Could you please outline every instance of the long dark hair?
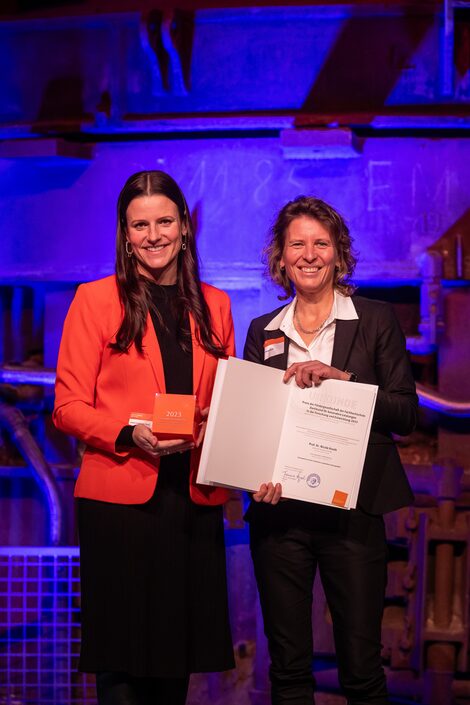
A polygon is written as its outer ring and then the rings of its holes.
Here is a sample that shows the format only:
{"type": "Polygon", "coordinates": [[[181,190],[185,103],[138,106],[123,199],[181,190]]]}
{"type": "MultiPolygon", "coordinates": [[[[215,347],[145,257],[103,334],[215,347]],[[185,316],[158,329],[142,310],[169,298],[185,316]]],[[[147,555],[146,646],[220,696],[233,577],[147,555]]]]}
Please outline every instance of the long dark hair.
{"type": "Polygon", "coordinates": [[[187,232],[185,236],[186,249],[179,252],[177,263],[177,285],[176,310],[178,321],[179,344],[187,352],[191,347],[190,331],[186,330],[184,323],[187,313],[191,313],[195,322],[198,341],[207,352],[217,357],[224,356],[225,350],[222,343],[213,331],[210,311],[202,293],[194,231],[187,203],[179,186],[167,173],[157,170],[136,172],[126,182],[119,196],[117,206],[116,262],[115,268],[118,290],[124,313],[121,325],[116,335],[116,342],[110,346],[117,351],[125,353],[134,342],[138,351],[142,353],[142,341],[146,328],[149,309],[153,306],[150,292],[149,281],[139,274],[135,256],[129,257],[126,250],[127,232],[127,210],[132,200],[143,196],[162,195],[170,199],[177,207],[182,226],[186,226],[187,232]]]}
{"type": "Polygon", "coordinates": [[[286,296],[279,296],[280,300],[294,296],[294,290],[291,282],[288,278],[285,269],[282,269],[280,264],[284,248],[286,231],[293,220],[303,215],[319,221],[332,237],[340,264],[335,270],[333,286],[336,290],[345,295],[351,295],[356,288],[350,281],[356,265],[357,260],[352,247],[353,240],[342,216],[331,206],[321,199],[314,197],[299,196],[285,205],[280,211],[270,230],[269,241],[264,251],[267,275],[286,292],[286,296]]]}

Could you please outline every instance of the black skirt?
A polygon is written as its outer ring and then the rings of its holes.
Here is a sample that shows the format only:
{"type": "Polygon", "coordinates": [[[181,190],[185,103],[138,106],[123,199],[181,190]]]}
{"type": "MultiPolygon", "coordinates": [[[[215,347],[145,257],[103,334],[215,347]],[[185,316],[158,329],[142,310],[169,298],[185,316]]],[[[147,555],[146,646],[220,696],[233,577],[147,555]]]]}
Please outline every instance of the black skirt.
{"type": "Polygon", "coordinates": [[[79,669],[84,672],[119,671],[135,676],[160,677],[183,677],[195,672],[223,671],[234,667],[228,612],[222,507],[198,506],[189,498],[188,467],[180,455],[163,458],[157,487],[151,501],[138,505],[120,505],[84,499],[78,499],[78,514],[81,561],[82,646],[79,669]],[[180,457],[179,470],[175,463],[176,457],[180,457]]]}

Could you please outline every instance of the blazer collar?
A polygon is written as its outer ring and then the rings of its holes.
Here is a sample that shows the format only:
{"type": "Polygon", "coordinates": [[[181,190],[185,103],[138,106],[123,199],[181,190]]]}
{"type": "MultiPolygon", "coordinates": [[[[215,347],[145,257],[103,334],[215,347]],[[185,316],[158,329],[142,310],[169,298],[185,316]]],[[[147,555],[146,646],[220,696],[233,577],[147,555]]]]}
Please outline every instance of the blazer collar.
{"type": "Polygon", "coordinates": [[[289,308],[293,305],[294,300],[285,305],[278,313],[274,318],[270,320],[266,326],[265,325],[264,331],[271,333],[279,332],[281,324],[283,321],[289,308]]]}
{"type": "Polygon", "coordinates": [[[359,318],[346,320],[338,319],[336,321],[336,326],[331,364],[331,366],[341,370],[345,370],[350,352],[357,330],[359,323],[359,318]]]}
{"type": "Polygon", "coordinates": [[[190,312],[189,316],[193,351],[193,390],[195,394],[199,388],[205,361],[206,352],[199,342],[196,335],[196,325],[193,317],[190,312]]]}
{"type": "MultiPolygon", "coordinates": [[[[346,320],[338,319],[336,322],[336,326],[331,366],[341,370],[345,369],[350,352],[358,327],[359,319],[346,320]]],[[[289,338],[280,330],[269,330],[264,330],[265,341],[273,340],[284,339],[284,345],[282,353],[272,356],[265,360],[264,364],[279,369],[287,369],[289,345],[289,338]]]]}
{"type": "MultiPolygon", "coordinates": [[[[357,310],[351,297],[342,295],[336,289],[334,292],[334,300],[332,309],[329,320],[335,319],[336,321],[343,320],[354,320],[358,318],[357,310]]],[[[285,322],[292,320],[292,316],[291,312],[295,309],[297,298],[296,296],[277,313],[275,317],[270,320],[263,330],[268,331],[274,331],[280,329],[285,330],[286,327],[285,322]]]]}
{"type": "MultiPolygon", "coordinates": [[[[356,333],[359,322],[359,314],[351,298],[342,296],[335,291],[334,313],[336,320],[334,341],[331,365],[341,370],[345,369],[349,355],[356,333]]],[[[288,311],[295,303],[295,299],[285,306],[265,327],[263,332],[266,340],[284,337],[284,348],[282,353],[266,360],[264,364],[281,369],[287,369],[289,339],[280,327],[288,311]]]]}
{"type": "Polygon", "coordinates": [[[143,343],[144,355],[150,362],[157,384],[156,392],[162,393],[166,392],[165,380],[162,357],[155,329],[149,312],[147,319],[146,331],[143,337],[143,343]]]}
{"type": "MultiPolygon", "coordinates": [[[[151,365],[157,384],[156,392],[165,393],[166,389],[163,363],[160,349],[152,320],[150,314],[148,314],[146,332],[143,338],[143,343],[144,353],[151,365]]],[[[196,328],[193,316],[189,314],[193,352],[193,390],[195,394],[198,390],[204,366],[205,356],[205,351],[198,341],[196,335],[196,328]]]]}

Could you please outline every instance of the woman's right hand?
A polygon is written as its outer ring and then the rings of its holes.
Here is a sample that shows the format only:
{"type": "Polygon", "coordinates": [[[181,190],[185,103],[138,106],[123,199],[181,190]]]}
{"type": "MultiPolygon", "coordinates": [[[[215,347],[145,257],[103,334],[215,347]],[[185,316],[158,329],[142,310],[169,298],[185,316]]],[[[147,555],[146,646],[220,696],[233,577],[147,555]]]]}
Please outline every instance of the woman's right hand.
{"type": "Polygon", "coordinates": [[[132,435],[133,440],[138,447],[154,457],[159,457],[171,454],[183,452],[188,450],[192,450],[195,446],[193,442],[182,439],[175,439],[158,441],[158,439],[146,425],[139,424],[134,427],[132,435]]]}
{"type": "Polygon", "coordinates": [[[253,494],[254,501],[258,502],[269,503],[273,505],[277,504],[280,500],[282,495],[282,486],[279,482],[274,486],[272,482],[266,483],[268,484],[263,483],[260,487],[258,491],[253,494]]]}

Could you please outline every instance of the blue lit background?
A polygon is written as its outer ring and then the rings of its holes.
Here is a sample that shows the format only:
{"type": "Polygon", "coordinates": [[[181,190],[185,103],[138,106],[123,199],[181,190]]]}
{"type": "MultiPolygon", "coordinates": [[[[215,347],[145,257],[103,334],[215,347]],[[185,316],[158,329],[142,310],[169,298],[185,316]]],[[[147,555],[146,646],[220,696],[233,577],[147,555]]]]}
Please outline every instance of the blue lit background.
{"type": "MultiPolygon", "coordinates": [[[[128,2],[54,2],[23,0],[0,8],[0,384],[2,442],[0,446],[0,638],[0,702],[93,703],[93,686],[72,677],[79,641],[76,535],[72,495],[76,461],[75,442],[54,431],[50,422],[51,386],[18,385],[8,366],[29,370],[55,367],[63,320],[77,284],[112,273],[114,265],[115,212],[116,197],[128,176],[139,169],[166,169],[180,183],[193,213],[204,280],[228,291],[232,299],[238,351],[242,351],[247,326],[253,317],[278,305],[276,293],[263,277],[261,254],[269,226],[280,206],[300,193],[317,195],[334,205],[348,220],[360,258],[355,279],[364,293],[393,301],[407,336],[423,335],[410,344],[419,381],[464,404],[470,399],[467,356],[470,345],[470,5],[460,0],[422,6],[419,2],[285,7],[260,3],[260,7],[209,8],[217,2],[181,1],[182,10],[172,10],[172,3],[128,2]],[[8,409],[20,409],[61,496],[62,550],[51,547],[51,522],[45,493],[13,432],[8,409]],[[439,341],[433,343],[427,318],[437,300],[443,317],[439,341]],[[428,251],[437,253],[440,268],[430,277],[428,251]]],[[[254,671],[250,702],[264,703],[266,662],[244,528],[237,528],[237,508],[227,536],[232,615],[241,675],[248,662],[254,671]]],[[[424,495],[439,496],[431,477],[433,464],[443,456],[468,469],[470,462],[470,434],[466,421],[457,423],[422,412],[421,435],[402,449],[415,490],[424,495]]],[[[422,623],[411,654],[399,662],[397,645],[409,617],[407,606],[394,631],[384,631],[392,670],[408,672],[394,689],[404,697],[439,692],[424,675],[426,635],[422,623]]],[[[455,670],[465,674],[468,625],[466,608],[463,628],[451,637],[460,650],[455,670]]],[[[206,702],[223,703],[226,681],[211,676],[206,702]]],[[[391,518],[388,535],[403,547],[408,540],[403,519],[391,518]]],[[[326,625],[319,638],[320,652],[333,659],[331,629],[326,625]]],[[[411,605],[411,598],[398,590],[393,606],[411,605]]],[[[470,486],[463,473],[463,497],[470,486]]],[[[426,571],[424,553],[417,571],[426,571]]],[[[435,705],[447,705],[441,693],[435,705]]],[[[461,588],[468,608],[468,588],[461,588]]]]}

